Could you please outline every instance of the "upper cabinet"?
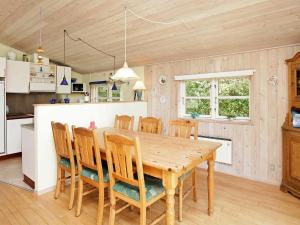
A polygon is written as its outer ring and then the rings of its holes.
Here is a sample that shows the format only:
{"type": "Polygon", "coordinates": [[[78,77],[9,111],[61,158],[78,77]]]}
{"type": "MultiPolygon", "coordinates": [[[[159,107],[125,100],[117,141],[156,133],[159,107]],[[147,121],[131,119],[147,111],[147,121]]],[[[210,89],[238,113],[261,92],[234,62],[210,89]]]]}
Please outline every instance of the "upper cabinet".
{"type": "Polygon", "coordinates": [[[6,77],[7,93],[29,93],[30,73],[30,64],[29,62],[17,61],[7,60],[6,77]]]}
{"type": "Polygon", "coordinates": [[[0,77],[5,77],[6,73],[6,58],[0,57],[0,77]]]}
{"type": "Polygon", "coordinates": [[[290,95],[289,102],[289,106],[290,108],[294,107],[296,108],[300,108],[300,52],[293,57],[293,58],[286,60],[288,67],[289,79],[288,77],[289,83],[289,97],[290,95]]]}
{"type": "Polygon", "coordinates": [[[69,67],[57,66],[56,83],[56,93],[61,94],[70,94],[71,92],[71,67],[69,67]],[[62,82],[65,77],[67,84],[68,85],[61,85],[62,82]]]}
{"type": "Polygon", "coordinates": [[[56,65],[45,65],[33,64],[32,62],[31,66],[31,70],[30,75],[31,73],[30,84],[30,92],[55,92],[56,90],[56,65]]]}

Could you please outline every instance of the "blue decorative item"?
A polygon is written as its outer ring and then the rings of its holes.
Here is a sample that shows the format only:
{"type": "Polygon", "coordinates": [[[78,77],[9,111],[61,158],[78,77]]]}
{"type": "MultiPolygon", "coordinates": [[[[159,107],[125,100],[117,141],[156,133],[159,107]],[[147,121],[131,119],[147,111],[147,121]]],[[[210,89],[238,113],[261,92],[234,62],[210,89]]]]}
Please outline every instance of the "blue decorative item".
{"type": "Polygon", "coordinates": [[[192,118],[195,119],[197,118],[199,114],[196,112],[192,112],[191,115],[192,118]]]}
{"type": "Polygon", "coordinates": [[[65,104],[70,103],[70,99],[67,97],[65,98],[64,99],[64,103],[67,103],[65,104]]]}
{"type": "Polygon", "coordinates": [[[298,110],[294,108],[292,110],[293,123],[293,127],[298,128],[300,128],[300,114],[298,110]]]}
{"type": "Polygon", "coordinates": [[[111,90],[115,90],[114,91],[118,90],[116,85],[115,82],[114,83],[111,90]]]}
{"type": "Polygon", "coordinates": [[[71,78],[71,83],[76,83],[77,79],[78,78],[71,78]]]}
{"type": "Polygon", "coordinates": [[[55,104],[56,102],[56,98],[51,98],[49,102],[51,103],[49,104],[55,104]]]}

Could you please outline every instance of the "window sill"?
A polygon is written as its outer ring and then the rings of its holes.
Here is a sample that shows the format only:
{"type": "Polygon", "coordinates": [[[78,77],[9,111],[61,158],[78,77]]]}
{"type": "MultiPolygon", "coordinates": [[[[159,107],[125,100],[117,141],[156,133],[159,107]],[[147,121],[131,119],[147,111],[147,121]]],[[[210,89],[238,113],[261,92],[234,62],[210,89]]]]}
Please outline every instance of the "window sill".
{"type": "Polygon", "coordinates": [[[198,118],[194,119],[191,117],[179,117],[183,119],[188,119],[195,120],[201,123],[202,122],[206,123],[210,123],[227,124],[231,124],[242,125],[246,125],[253,126],[254,125],[252,120],[249,119],[249,120],[227,119],[218,119],[202,118],[198,118]]]}

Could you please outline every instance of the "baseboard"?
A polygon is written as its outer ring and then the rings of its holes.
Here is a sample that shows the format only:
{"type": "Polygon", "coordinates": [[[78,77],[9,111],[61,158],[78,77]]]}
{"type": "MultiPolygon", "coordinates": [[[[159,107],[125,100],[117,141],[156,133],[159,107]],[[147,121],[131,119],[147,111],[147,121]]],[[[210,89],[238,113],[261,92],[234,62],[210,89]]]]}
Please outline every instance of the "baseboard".
{"type": "Polygon", "coordinates": [[[35,182],[25,175],[23,173],[23,182],[27,184],[29,186],[34,190],[35,188],[35,182]]]}
{"type": "Polygon", "coordinates": [[[46,189],[36,190],[34,191],[36,195],[42,195],[47,193],[50,192],[54,191],[56,186],[52,186],[54,187],[44,188],[46,189]]]}
{"type": "Polygon", "coordinates": [[[22,152],[17,152],[19,153],[15,153],[7,155],[0,156],[0,160],[5,160],[13,158],[20,157],[22,156],[22,152]]]}

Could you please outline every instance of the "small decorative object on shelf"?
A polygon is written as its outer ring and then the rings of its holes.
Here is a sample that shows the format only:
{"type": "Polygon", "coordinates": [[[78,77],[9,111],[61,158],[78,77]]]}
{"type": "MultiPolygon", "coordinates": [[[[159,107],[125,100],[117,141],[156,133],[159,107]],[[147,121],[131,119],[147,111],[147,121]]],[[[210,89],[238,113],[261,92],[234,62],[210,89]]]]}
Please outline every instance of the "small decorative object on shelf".
{"type": "Polygon", "coordinates": [[[68,104],[69,102],[70,104],[70,98],[66,97],[65,99],[64,97],[64,103],[68,104]]]}
{"type": "Polygon", "coordinates": [[[85,92],[84,95],[84,102],[86,103],[90,102],[89,92],[85,92]]]}
{"type": "Polygon", "coordinates": [[[191,115],[192,118],[195,119],[200,115],[196,112],[192,112],[191,115]]]}
{"type": "Polygon", "coordinates": [[[49,104],[56,104],[57,99],[55,98],[51,98],[49,102],[51,103],[49,104]]]}

